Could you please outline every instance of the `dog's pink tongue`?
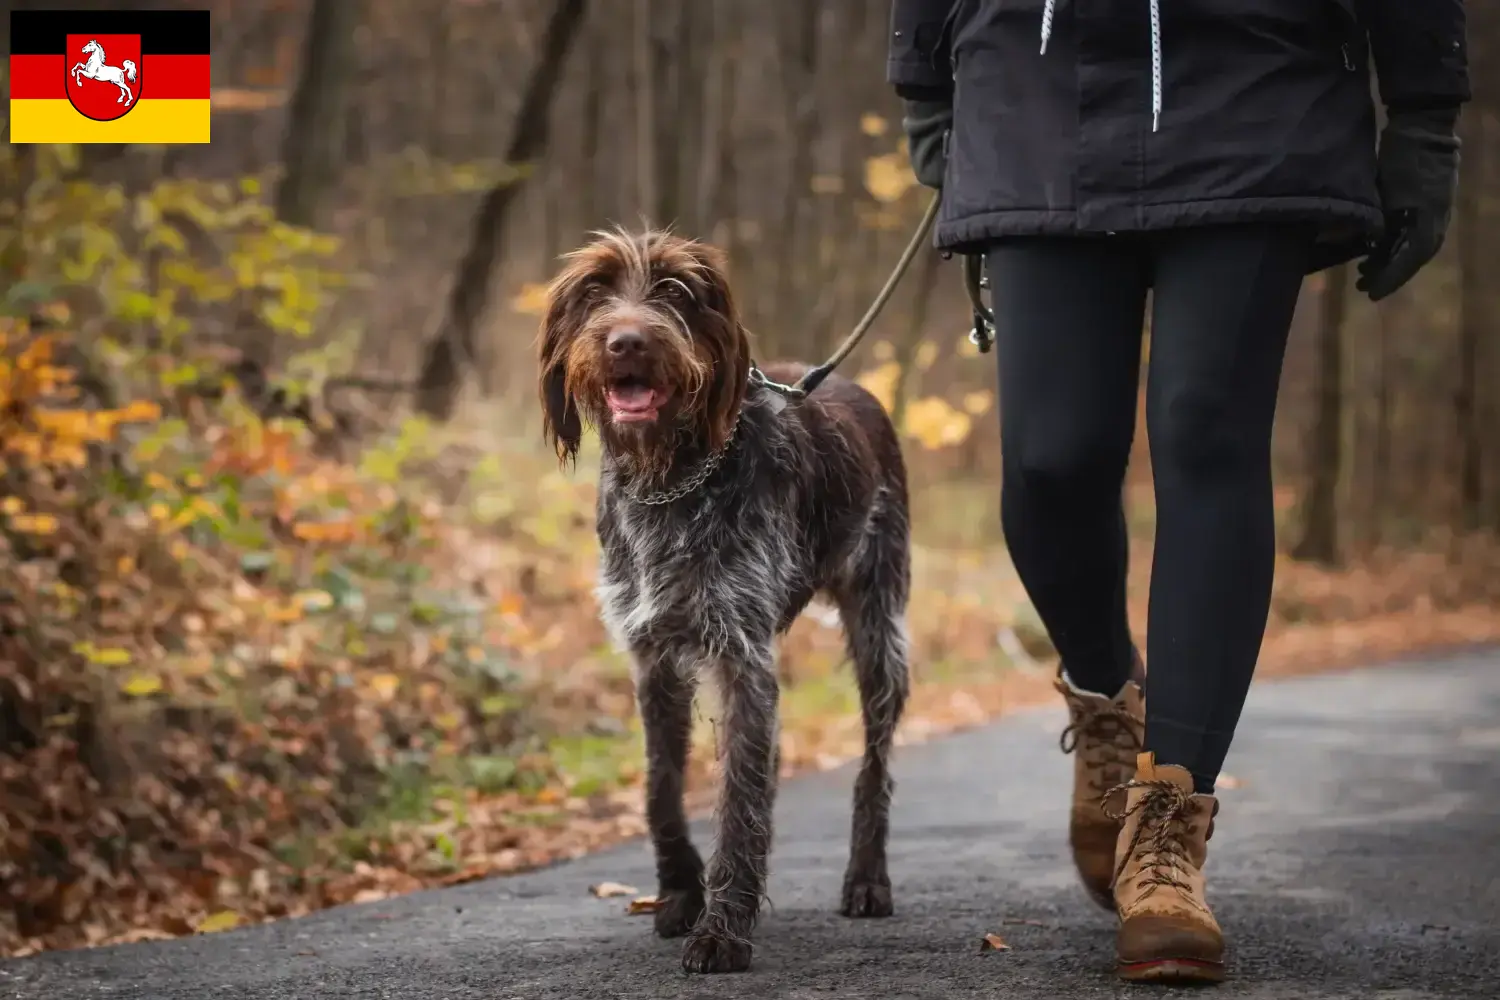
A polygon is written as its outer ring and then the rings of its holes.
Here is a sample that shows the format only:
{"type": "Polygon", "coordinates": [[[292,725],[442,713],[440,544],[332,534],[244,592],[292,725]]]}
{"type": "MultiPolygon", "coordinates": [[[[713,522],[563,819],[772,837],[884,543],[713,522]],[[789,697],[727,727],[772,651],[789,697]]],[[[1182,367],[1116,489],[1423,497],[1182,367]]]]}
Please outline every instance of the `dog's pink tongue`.
{"type": "Polygon", "coordinates": [[[608,403],[615,416],[634,416],[650,414],[656,407],[656,393],[654,389],[644,386],[633,385],[616,388],[611,388],[608,392],[608,403]]]}

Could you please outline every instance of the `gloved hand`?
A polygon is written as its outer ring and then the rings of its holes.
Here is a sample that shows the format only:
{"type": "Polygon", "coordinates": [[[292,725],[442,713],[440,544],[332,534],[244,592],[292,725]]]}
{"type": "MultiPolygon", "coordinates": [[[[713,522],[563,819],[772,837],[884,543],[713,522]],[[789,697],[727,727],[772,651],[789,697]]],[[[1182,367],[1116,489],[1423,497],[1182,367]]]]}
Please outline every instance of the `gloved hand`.
{"type": "Polygon", "coordinates": [[[1398,290],[1441,250],[1451,218],[1458,178],[1460,142],[1456,134],[1457,108],[1392,111],[1383,131],[1378,152],[1378,183],[1387,226],[1383,239],[1358,266],[1360,276],[1355,286],[1377,302],[1398,290]]]}
{"type": "Polygon", "coordinates": [[[946,138],[953,119],[951,95],[929,99],[904,99],[902,125],[907,138],[910,162],[918,181],[924,186],[941,191],[946,167],[946,138]]]}

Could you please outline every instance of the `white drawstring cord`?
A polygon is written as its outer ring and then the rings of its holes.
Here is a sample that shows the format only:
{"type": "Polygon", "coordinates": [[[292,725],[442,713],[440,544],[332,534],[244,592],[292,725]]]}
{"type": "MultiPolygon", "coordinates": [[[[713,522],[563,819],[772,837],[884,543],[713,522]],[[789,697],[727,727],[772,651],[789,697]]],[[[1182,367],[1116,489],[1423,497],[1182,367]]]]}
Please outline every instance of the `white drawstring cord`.
{"type": "MultiPolygon", "coordinates": [[[[1160,16],[1159,0],[1149,0],[1151,41],[1152,91],[1152,103],[1153,133],[1158,131],[1163,103],[1163,85],[1160,16]]],[[[1044,8],[1042,16],[1040,53],[1045,56],[1052,31],[1055,12],[1056,0],[1045,0],[1044,8]]]]}
{"type": "Polygon", "coordinates": [[[1150,0],[1152,87],[1153,133],[1158,131],[1163,102],[1162,98],[1163,84],[1161,38],[1159,0],[1150,0]]]}

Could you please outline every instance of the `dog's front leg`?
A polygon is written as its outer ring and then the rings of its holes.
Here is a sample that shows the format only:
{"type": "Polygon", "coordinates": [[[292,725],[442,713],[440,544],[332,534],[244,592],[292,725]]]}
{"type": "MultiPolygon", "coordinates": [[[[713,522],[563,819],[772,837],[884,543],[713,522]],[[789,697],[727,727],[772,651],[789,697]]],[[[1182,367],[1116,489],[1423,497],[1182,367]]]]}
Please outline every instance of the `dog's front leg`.
{"type": "Polygon", "coordinates": [[[769,637],[762,646],[737,662],[722,660],[716,664],[724,712],[720,730],[721,788],[717,817],[717,845],[704,879],[708,895],[704,914],[688,938],[681,961],[688,972],[734,972],[747,970],[751,962],[751,936],[765,891],[773,828],[772,814],[777,782],[777,712],[779,691],[769,637]]]}
{"type": "Polygon", "coordinates": [[[646,814],[656,860],[658,884],[658,906],[654,918],[656,934],[666,938],[679,937],[691,930],[704,909],[701,857],[690,840],[683,800],[685,770],[690,746],[692,705],[696,678],[690,665],[651,651],[637,651],[637,699],[645,733],[647,773],[646,814]]]}

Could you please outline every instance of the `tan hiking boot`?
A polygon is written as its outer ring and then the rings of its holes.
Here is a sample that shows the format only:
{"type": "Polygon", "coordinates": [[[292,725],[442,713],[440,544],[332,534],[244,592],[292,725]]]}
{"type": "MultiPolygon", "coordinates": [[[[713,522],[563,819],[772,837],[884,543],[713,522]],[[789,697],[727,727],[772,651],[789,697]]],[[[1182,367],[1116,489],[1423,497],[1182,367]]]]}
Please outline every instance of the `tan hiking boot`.
{"type": "Polygon", "coordinates": [[[1134,778],[1108,793],[1105,809],[1123,821],[1118,840],[1114,897],[1120,920],[1117,936],[1118,974],[1126,980],[1186,981],[1222,981],[1224,944],[1221,929],[1206,903],[1203,867],[1218,805],[1215,796],[1193,793],[1193,780],[1186,768],[1156,764],[1153,752],[1140,753],[1134,778]]]}
{"type": "Polygon", "coordinates": [[[1139,682],[1144,676],[1137,661],[1136,678],[1126,683],[1114,699],[1076,689],[1068,683],[1060,669],[1055,685],[1067,704],[1070,720],[1059,741],[1063,753],[1075,753],[1073,795],[1069,827],[1069,840],[1079,877],[1090,897],[1103,908],[1115,909],[1111,888],[1116,862],[1116,846],[1121,823],[1104,812],[1104,796],[1109,790],[1133,777],[1137,755],[1143,744],[1145,721],[1144,696],[1139,682]]]}

